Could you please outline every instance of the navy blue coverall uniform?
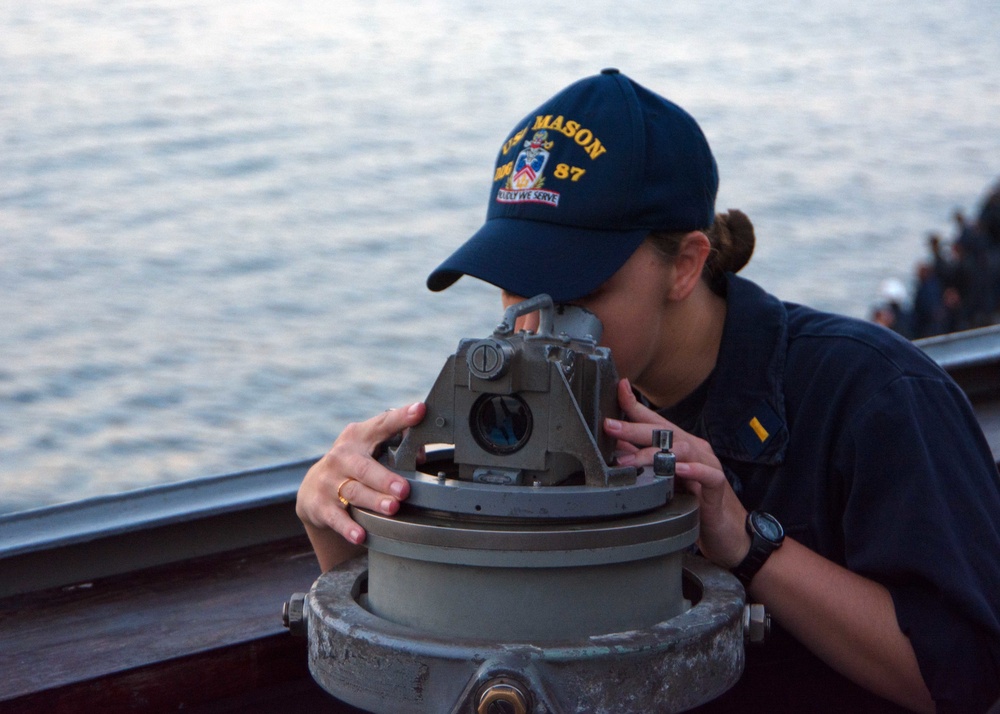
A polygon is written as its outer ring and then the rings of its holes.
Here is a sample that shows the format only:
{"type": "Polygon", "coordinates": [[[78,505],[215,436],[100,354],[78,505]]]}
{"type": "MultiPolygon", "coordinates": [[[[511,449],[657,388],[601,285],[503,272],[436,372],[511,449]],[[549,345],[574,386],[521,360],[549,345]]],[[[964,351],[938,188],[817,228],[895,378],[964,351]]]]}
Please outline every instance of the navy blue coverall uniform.
{"type": "MultiPolygon", "coordinates": [[[[780,301],[750,281],[730,275],[727,284],[727,315],[716,368],[700,388],[662,415],[711,443],[739,499],[748,510],[762,509],[776,516],[790,536],[821,555],[885,586],[891,594],[900,628],[912,642],[921,671],[940,712],[983,712],[1000,697],[1000,484],[996,464],[966,396],[950,377],[918,348],[881,326],[780,301]]],[[[847,711],[891,711],[894,707],[840,677],[779,628],[771,643],[748,648],[747,669],[737,687],[705,711],[847,711]]]]}

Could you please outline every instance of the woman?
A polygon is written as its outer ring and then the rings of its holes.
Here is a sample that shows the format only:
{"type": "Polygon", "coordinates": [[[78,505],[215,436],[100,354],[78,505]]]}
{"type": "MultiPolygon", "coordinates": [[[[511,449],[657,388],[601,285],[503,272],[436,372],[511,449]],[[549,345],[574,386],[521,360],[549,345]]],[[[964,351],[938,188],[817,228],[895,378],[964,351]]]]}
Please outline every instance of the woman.
{"type": "MultiPolygon", "coordinates": [[[[620,374],[619,400],[627,420],[606,420],[605,431],[618,439],[620,464],[651,464],[651,429],[674,428],[678,478],[700,501],[702,555],[740,576],[752,600],[765,604],[782,631],[774,656],[757,666],[753,651],[733,707],[753,707],[754,685],[773,686],[759,702],[773,712],[778,701],[812,711],[863,706],[881,712],[892,703],[916,711],[982,711],[1000,696],[1000,574],[1000,482],[992,456],[963,395],[945,374],[908,343],[879,327],[781,302],[735,274],[748,260],[753,246],[753,226],[737,211],[713,220],[718,177],[714,160],[700,128],[686,112],[612,69],[567,87],[520,122],[500,148],[486,224],[427,279],[431,290],[442,290],[467,273],[501,287],[504,305],[543,292],[593,311],[604,324],[603,344],[610,348],[620,374]],[[818,700],[819,688],[832,686],[841,698],[818,700]],[[801,701],[790,690],[797,685],[806,693],[801,701]]],[[[325,570],[349,556],[366,536],[344,508],[345,502],[392,515],[407,494],[407,482],[371,458],[380,443],[423,419],[424,405],[415,404],[349,427],[303,481],[297,508],[325,570]]]]}

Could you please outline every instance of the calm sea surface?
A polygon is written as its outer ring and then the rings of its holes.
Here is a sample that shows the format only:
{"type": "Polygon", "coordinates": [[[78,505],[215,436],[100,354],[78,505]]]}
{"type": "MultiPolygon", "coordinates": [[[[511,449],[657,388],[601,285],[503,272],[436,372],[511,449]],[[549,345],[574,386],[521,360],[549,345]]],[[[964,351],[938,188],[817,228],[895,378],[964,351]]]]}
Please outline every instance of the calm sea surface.
{"type": "Polygon", "coordinates": [[[523,114],[575,79],[612,65],[685,107],[703,124],[723,176],[719,208],[743,208],[757,225],[758,251],[745,273],[782,297],[864,317],[885,277],[909,279],[928,230],[948,232],[953,209],[973,211],[1000,170],[1000,4],[993,0],[904,1],[786,0],[733,3],[554,1],[541,6],[451,0],[298,2],[215,0],[6,0],[0,4],[0,512],[302,458],[322,452],[346,423],[423,397],[460,337],[487,335],[500,316],[496,290],[468,278],[441,295],[425,291],[425,275],[481,223],[498,143],[523,114]]]}

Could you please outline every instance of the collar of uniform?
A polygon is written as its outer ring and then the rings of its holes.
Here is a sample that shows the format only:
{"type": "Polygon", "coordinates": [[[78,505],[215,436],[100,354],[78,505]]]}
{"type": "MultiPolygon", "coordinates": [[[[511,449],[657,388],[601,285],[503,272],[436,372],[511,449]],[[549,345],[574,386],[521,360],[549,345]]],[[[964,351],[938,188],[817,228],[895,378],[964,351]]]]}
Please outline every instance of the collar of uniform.
{"type": "Polygon", "coordinates": [[[774,465],[783,462],[788,439],[783,392],[783,379],[787,346],[787,312],[781,302],[752,282],[729,274],[727,286],[727,313],[718,357],[703,417],[709,440],[718,456],[741,461],[774,465]]]}

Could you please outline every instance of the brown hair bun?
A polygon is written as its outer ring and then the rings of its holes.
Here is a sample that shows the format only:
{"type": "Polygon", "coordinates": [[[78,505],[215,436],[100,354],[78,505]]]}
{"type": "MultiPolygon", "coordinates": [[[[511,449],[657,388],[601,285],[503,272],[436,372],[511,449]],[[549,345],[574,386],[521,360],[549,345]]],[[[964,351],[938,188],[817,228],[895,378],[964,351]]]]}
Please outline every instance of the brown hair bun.
{"type": "Polygon", "coordinates": [[[712,276],[728,272],[737,273],[750,261],[755,245],[755,234],[753,224],[745,213],[737,209],[730,209],[725,213],[717,214],[713,225],[707,233],[713,250],[705,264],[712,276]]]}

